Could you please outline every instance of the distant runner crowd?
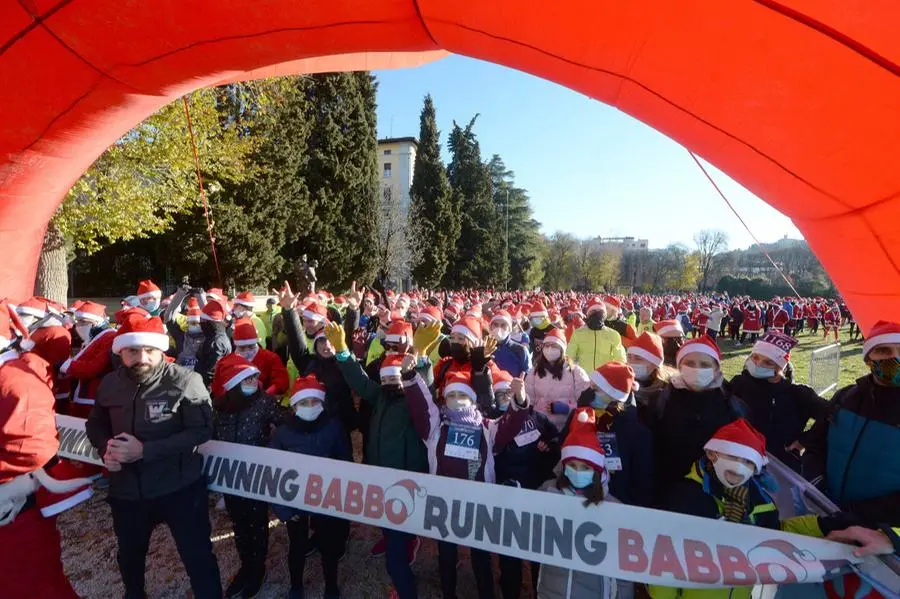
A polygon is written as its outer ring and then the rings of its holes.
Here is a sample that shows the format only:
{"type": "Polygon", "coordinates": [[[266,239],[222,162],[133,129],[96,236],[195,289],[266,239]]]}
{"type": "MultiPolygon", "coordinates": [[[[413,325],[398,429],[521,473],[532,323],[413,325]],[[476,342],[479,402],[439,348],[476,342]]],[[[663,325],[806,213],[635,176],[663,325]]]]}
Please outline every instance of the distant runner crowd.
{"type": "MultiPolygon", "coordinates": [[[[212,547],[206,485],[197,446],[212,439],[340,460],[354,460],[351,432],[361,433],[363,464],[579,497],[584,510],[611,501],[855,543],[860,556],[900,552],[900,323],[881,321],[866,332],[861,354],[870,372],[827,401],[794,380],[790,356],[803,332],[837,340],[844,325],[851,340],[863,337],[846,305],[821,298],[775,298],[766,302],[720,294],[662,295],[420,290],[407,293],[352,288],[341,296],[313,288],[295,293],[287,282],[275,296],[260,301],[249,291],[229,298],[222,290],[183,286],[168,297],[149,279],[112,314],[104,304],[81,300],[67,307],[37,296],[17,305],[0,300],[0,574],[0,597],[77,597],[64,575],[54,516],[90,498],[93,488],[107,488],[126,599],[144,597],[145,562],[152,530],[164,521],[169,527],[197,599],[257,596],[265,580],[270,511],[287,526],[291,599],[324,592],[325,598],[339,598],[338,571],[349,540],[349,521],[231,495],[222,498],[232,525],[241,568],[222,577],[212,547]],[[829,516],[779,517],[767,464],[776,459],[819,487],[842,511],[829,516]],[[55,413],[85,418],[88,438],[103,460],[104,468],[58,459],[55,413]],[[723,375],[720,338],[751,346],[742,372],[727,381],[723,375]],[[320,553],[325,589],[304,588],[306,557],[320,553]]],[[[750,598],[750,587],[702,590],[644,585],[534,562],[524,583],[522,560],[500,555],[498,586],[503,599],[516,599],[528,588],[538,597],[750,598]]],[[[420,539],[386,528],[370,553],[383,556],[396,598],[418,597],[413,570],[420,539]]],[[[480,599],[496,596],[492,554],[473,547],[470,560],[480,599]]],[[[458,546],[438,541],[441,594],[456,598],[458,546]]],[[[880,597],[865,581],[850,574],[824,584],[832,596],[880,597]]]]}

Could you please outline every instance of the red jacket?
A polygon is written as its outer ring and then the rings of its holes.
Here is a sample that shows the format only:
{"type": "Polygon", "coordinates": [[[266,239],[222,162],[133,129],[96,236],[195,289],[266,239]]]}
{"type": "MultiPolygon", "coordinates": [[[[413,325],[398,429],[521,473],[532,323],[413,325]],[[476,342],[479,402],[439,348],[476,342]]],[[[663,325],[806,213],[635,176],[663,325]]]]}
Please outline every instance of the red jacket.
{"type": "Polygon", "coordinates": [[[113,371],[112,356],[112,346],[115,336],[115,329],[104,329],[66,365],[62,369],[69,378],[78,380],[69,414],[76,417],[87,418],[94,403],[97,391],[104,376],[113,371]]]}
{"type": "Polygon", "coordinates": [[[790,319],[786,311],[782,308],[778,308],[773,317],[770,327],[783,332],[784,327],[788,323],[790,319]]]}
{"type": "Polygon", "coordinates": [[[50,365],[53,373],[52,388],[57,401],[63,401],[68,399],[71,388],[71,380],[59,374],[59,368],[71,355],[71,333],[64,326],[52,326],[50,327],[42,327],[31,333],[30,338],[35,344],[33,352],[47,361],[50,365]]]}
{"type": "Polygon", "coordinates": [[[760,332],[762,328],[761,326],[760,313],[758,309],[756,310],[744,309],[744,315],[743,330],[749,333],[760,332]]]}
{"type": "Polygon", "coordinates": [[[276,397],[280,397],[288,390],[289,384],[289,379],[287,370],[277,353],[261,348],[257,352],[252,361],[254,365],[260,372],[260,384],[262,389],[269,395],[276,397]]]}

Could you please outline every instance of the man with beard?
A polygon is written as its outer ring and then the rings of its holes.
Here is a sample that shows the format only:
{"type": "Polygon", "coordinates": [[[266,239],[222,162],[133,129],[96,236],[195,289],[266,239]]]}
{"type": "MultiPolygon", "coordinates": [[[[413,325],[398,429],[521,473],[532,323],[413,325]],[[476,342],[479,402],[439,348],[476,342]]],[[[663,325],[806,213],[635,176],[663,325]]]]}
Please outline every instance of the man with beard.
{"type": "Polygon", "coordinates": [[[626,356],[620,333],[605,324],[607,313],[607,304],[599,297],[594,297],[589,302],[586,312],[586,327],[574,331],[565,351],[569,357],[581,366],[584,370],[589,372],[608,362],[613,361],[626,362],[626,356]]]}
{"type": "Polygon", "coordinates": [[[117,559],[127,598],[144,598],[145,561],[151,534],[156,524],[164,521],[168,525],[191,582],[194,596],[200,599],[220,599],[222,595],[219,571],[210,540],[211,528],[208,515],[206,483],[202,476],[202,457],[195,448],[212,437],[213,427],[210,397],[199,374],[166,361],[163,352],[168,348],[169,340],[160,318],[132,315],[123,321],[111,348],[121,359],[122,365],[103,380],[98,390],[95,403],[86,423],[86,432],[110,473],[109,499],[118,546],[117,559]]]}

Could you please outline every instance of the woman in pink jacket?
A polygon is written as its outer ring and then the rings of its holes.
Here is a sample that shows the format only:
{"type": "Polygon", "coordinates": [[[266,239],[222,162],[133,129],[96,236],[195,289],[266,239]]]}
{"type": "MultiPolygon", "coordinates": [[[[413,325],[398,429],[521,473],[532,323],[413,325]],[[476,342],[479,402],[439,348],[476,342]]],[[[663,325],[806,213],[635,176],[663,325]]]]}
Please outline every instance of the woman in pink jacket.
{"type": "Polygon", "coordinates": [[[580,395],[590,387],[590,380],[585,370],[573,362],[566,355],[567,344],[563,330],[554,328],[548,331],[541,344],[537,347],[534,358],[534,365],[525,378],[525,389],[534,406],[535,410],[549,413],[551,404],[555,402],[563,402],[569,405],[570,409],[574,410],[580,395]]]}

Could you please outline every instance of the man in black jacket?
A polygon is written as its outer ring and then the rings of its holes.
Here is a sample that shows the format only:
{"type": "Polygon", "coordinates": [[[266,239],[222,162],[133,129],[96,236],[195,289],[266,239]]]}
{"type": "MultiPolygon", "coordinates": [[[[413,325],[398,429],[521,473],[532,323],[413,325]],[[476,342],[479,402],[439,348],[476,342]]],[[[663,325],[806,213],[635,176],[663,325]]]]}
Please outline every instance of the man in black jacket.
{"type": "Polygon", "coordinates": [[[197,354],[197,360],[194,371],[200,374],[207,388],[211,387],[216,365],[220,359],[232,352],[233,347],[226,331],[226,309],[222,303],[217,300],[209,300],[202,309],[200,325],[204,336],[204,341],[197,354]]]}
{"type": "Polygon", "coordinates": [[[213,436],[213,424],[209,395],[199,375],[185,368],[165,362],[163,351],[168,348],[168,337],[159,318],[134,315],[122,324],[113,343],[113,352],[121,357],[122,365],[103,379],[97,393],[95,403],[86,424],[86,433],[110,472],[109,498],[118,545],[117,559],[127,598],[144,598],[145,560],[151,534],[157,522],[166,521],[191,581],[194,596],[200,599],[221,599],[222,592],[218,567],[210,539],[211,529],[208,513],[206,484],[202,474],[202,458],[195,449],[213,436]]]}

